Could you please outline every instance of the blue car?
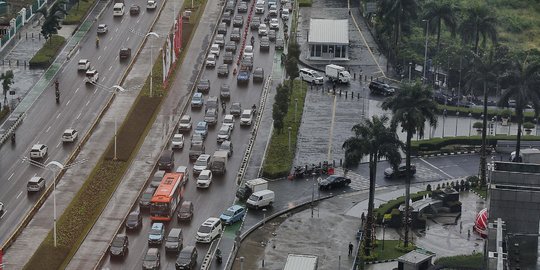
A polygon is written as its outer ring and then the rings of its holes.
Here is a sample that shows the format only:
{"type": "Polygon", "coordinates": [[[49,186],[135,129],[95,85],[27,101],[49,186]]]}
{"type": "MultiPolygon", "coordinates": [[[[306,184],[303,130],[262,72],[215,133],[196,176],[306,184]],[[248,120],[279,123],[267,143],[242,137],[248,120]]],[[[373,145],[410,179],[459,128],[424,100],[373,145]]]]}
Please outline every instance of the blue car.
{"type": "Polygon", "coordinates": [[[164,224],[158,222],[153,224],[150,231],[148,235],[148,244],[151,245],[161,245],[163,241],[164,237],[165,229],[164,224]]]}
{"type": "Polygon", "coordinates": [[[195,130],[195,134],[199,134],[204,137],[205,139],[208,133],[208,123],[204,121],[201,121],[197,123],[195,130]]]}
{"type": "Polygon", "coordinates": [[[199,92],[198,92],[194,94],[191,101],[191,107],[194,108],[202,108],[204,104],[204,101],[203,94],[199,92]]]}
{"type": "Polygon", "coordinates": [[[250,74],[249,71],[245,70],[240,70],[240,71],[237,76],[237,83],[248,83],[250,78],[250,74]]]}
{"type": "Polygon", "coordinates": [[[224,224],[232,224],[238,221],[242,220],[247,210],[243,207],[238,205],[234,205],[230,207],[225,211],[224,211],[220,218],[224,224]]]}

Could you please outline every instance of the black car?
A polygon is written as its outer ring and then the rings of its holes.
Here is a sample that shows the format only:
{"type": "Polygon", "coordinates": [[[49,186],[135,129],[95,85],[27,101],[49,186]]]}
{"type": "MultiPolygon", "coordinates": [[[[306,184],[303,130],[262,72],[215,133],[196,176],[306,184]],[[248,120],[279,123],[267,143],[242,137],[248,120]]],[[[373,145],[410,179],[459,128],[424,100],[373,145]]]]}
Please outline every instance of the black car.
{"type": "MultiPolygon", "coordinates": [[[[386,178],[397,178],[406,176],[406,164],[400,164],[397,169],[398,170],[394,170],[392,167],[385,169],[384,174],[386,178]]],[[[415,175],[416,171],[416,166],[412,164],[411,165],[411,171],[410,169],[411,176],[415,175]]]]}
{"type": "Polygon", "coordinates": [[[264,80],[264,69],[261,67],[256,67],[253,73],[253,82],[263,82],[264,80]]]}
{"type": "Polygon", "coordinates": [[[209,79],[203,78],[202,78],[197,85],[197,91],[203,93],[208,93],[210,89],[210,83],[209,79]]]}
{"type": "Polygon", "coordinates": [[[195,246],[188,246],[184,248],[183,248],[181,252],[179,254],[176,261],[175,266],[177,270],[188,270],[195,269],[195,267],[197,263],[197,259],[198,255],[197,250],[195,246]]]}
{"type": "Polygon", "coordinates": [[[129,214],[125,223],[126,229],[129,230],[140,229],[142,226],[142,216],[140,211],[139,210],[135,210],[129,214]]]}
{"type": "Polygon", "coordinates": [[[143,259],[142,266],[143,269],[148,270],[155,270],[160,269],[160,252],[158,248],[149,248],[146,253],[143,259]]]}
{"type": "Polygon", "coordinates": [[[332,189],[338,187],[343,187],[349,185],[352,181],[348,178],[343,177],[343,176],[332,175],[321,181],[317,184],[319,185],[319,189],[328,189],[326,190],[332,189]]]}
{"type": "Polygon", "coordinates": [[[229,1],[226,3],[225,10],[226,11],[228,11],[233,12],[235,7],[235,1],[229,1]]]}
{"type": "Polygon", "coordinates": [[[111,257],[124,257],[128,251],[128,245],[129,243],[127,235],[123,234],[117,234],[110,245],[109,250],[111,257]]]}
{"type": "Polygon", "coordinates": [[[223,59],[223,63],[226,64],[232,64],[234,60],[234,57],[232,52],[228,51],[227,50],[224,54],[223,59]]]}
{"type": "Polygon", "coordinates": [[[220,65],[217,69],[218,77],[225,77],[229,75],[229,68],[227,64],[224,64],[220,65]]]}
{"type": "Polygon", "coordinates": [[[234,15],[233,22],[233,26],[236,27],[242,27],[244,22],[244,20],[242,16],[243,15],[236,15],[235,17],[234,15]]]}
{"type": "Polygon", "coordinates": [[[275,49],[278,50],[283,50],[284,48],[284,42],[282,38],[276,38],[275,43],[275,49]]]}
{"type": "Polygon", "coordinates": [[[239,42],[241,39],[241,33],[240,28],[233,28],[233,29],[230,35],[230,39],[231,41],[235,41],[239,42]]]}
{"type": "Polygon", "coordinates": [[[275,41],[276,37],[277,33],[276,35],[276,30],[272,29],[268,31],[268,35],[267,35],[270,41],[275,41]]]}
{"type": "Polygon", "coordinates": [[[225,46],[225,52],[233,52],[231,53],[235,54],[237,49],[237,45],[236,42],[231,40],[232,41],[228,41],[225,46]]]}
{"type": "Polygon", "coordinates": [[[248,9],[248,7],[246,3],[245,2],[241,2],[238,6],[237,9],[238,13],[246,13],[248,9]]]}
{"type": "Polygon", "coordinates": [[[224,34],[224,36],[227,32],[227,24],[224,22],[223,22],[219,24],[217,31],[218,34],[224,34]]]}
{"type": "Polygon", "coordinates": [[[230,108],[230,114],[231,114],[236,117],[241,116],[239,115],[243,112],[242,111],[241,103],[237,102],[233,102],[230,108]]]}
{"type": "Polygon", "coordinates": [[[259,27],[261,23],[260,17],[253,17],[251,21],[251,22],[250,26],[251,30],[258,30],[259,27]]]}
{"type": "Polygon", "coordinates": [[[369,84],[369,88],[372,94],[379,94],[385,96],[393,95],[395,93],[395,89],[391,87],[387,84],[382,82],[377,81],[373,81],[369,84]]]}
{"type": "Polygon", "coordinates": [[[222,18],[222,22],[224,22],[228,25],[230,25],[231,21],[231,18],[232,16],[230,11],[225,11],[223,14],[222,18]]]}
{"type": "Polygon", "coordinates": [[[139,204],[141,208],[146,208],[147,210],[150,206],[150,202],[156,189],[157,188],[152,187],[148,187],[142,195],[139,201],[139,204]]]}
{"type": "Polygon", "coordinates": [[[192,202],[190,201],[184,201],[181,205],[181,206],[178,212],[177,217],[178,222],[185,221],[191,221],[193,216],[194,207],[192,202]]]}

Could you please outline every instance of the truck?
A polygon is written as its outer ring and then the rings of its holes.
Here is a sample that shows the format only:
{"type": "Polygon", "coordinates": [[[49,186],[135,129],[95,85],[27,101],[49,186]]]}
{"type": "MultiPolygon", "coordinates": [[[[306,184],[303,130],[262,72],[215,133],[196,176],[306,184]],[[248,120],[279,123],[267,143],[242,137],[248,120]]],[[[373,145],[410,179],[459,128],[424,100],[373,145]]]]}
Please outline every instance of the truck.
{"type": "Polygon", "coordinates": [[[326,75],[330,80],[341,83],[349,83],[351,78],[350,72],[346,71],[344,67],[333,64],[328,64],[330,65],[326,65],[325,72],[326,75]]]}
{"type": "Polygon", "coordinates": [[[318,257],[314,255],[291,254],[288,254],[288,255],[285,266],[284,266],[283,270],[317,270],[318,266],[318,257]]]}
{"type": "Polygon", "coordinates": [[[236,196],[239,200],[244,201],[248,199],[251,195],[253,193],[258,191],[267,190],[268,188],[268,181],[265,180],[261,178],[251,180],[247,180],[243,186],[237,190],[236,195],[236,196]]]}
{"type": "MultiPolygon", "coordinates": [[[[530,148],[526,149],[522,149],[520,150],[521,162],[525,163],[529,163],[540,164],[540,150],[538,149],[533,148],[530,148]]],[[[515,151],[511,153],[511,156],[510,161],[514,160],[515,155],[515,151]]]]}
{"type": "Polygon", "coordinates": [[[214,153],[211,159],[211,164],[210,168],[213,174],[220,175],[221,175],[225,174],[227,165],[228,157],[228,153],[227,151],[219,150],[214,153]]]}

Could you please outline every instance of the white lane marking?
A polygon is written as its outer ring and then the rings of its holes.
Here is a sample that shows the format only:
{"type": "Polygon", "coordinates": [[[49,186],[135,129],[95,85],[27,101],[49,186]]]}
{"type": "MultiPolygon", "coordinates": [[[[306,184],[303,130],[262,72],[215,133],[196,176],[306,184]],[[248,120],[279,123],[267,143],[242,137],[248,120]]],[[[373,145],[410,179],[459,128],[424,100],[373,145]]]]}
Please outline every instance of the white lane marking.
{"type": "Polygon", "coordinates": [[[101,56],[102,55],[98,56],[98,60],[100,60],[101,56]]]}
{"type": "Polygon", "coordinates": [[[59,142],[56,146],[56,148],[58,148],[62,142],[59,142]]]}
{"type": "Polygon", "coordinates": [[[14,175],[14,173],[13,173],[9,176],[8,181],[10,181],[11,179],[14,175]]]}
{"type": "Polygon", "coordinates": [[[126,40],[127,41],[129,41],[130,37],[128,36],[126,40]]]}
{"type": "Polygon", "coordinates": [[[68,106],[71,100],[72,99],[68,100],[68,103],[67,101],[66,106],[68,106]]]}
{"type": "Polygon", "coordinates": [[[421,160],[430,166],[437,170],[443,174],[447,176],[451,179],[455,178],[449,174],[445,172],[439,168],[435,166],[429,162],[422,158],[419,159],[421,160]]]}
{"type": "Polygon", "coordinates": [[[78,120],[80,117],[82,113],[81,111],[77,116],[76,119],[78,120]]]}
{"type": "Polygon", "coordinates": [[[139,24],[140,20],[139,18],[136,23],[139,24]]]}
{"type": "Polygon", "coordinates": [[[107,50],[107,46],[106,47],[105,45],[104,50],[107,50]]]}
{"type": "Polygon", "coordinates": [[[81,88],[79,87],[78,87],[75,91],[76,94],[79,90],[81,88]]]}
{"type": "Polygon", "coordinates": [[[116,27],[115,32],[118,32],[119,28],[117,28],[116,27]]]}
{"type": "Polygon", "coordinates": [[[61,115],[61,113],[59,113],[56,118],[57,120],[61,115]]]}
{"type": "Polygon", "coordinates": [[[90,101],[89,99],[85,105],[86,106],[88,106],[90,101]]]}
{"type": "Polygon", "coordinates": [[[46,133],[48,133],[51,128],[51,126],[49,126],[46,130],[45,134],[46,133]]]}
{"type": "Polygon", "coordinates": [[[93,94],[96,94],[98,89],[96,88],[95,87],[93,94]]]}
{"type": "Polygon", "coordinates": [[[327,160],[331,160],[332,148],[333,129],[335,121],[335,117],[337,100],[336,96],[334,94],[334,101],[332,111],[332,117],[331,122],[329,139],[328,146],[328,151],[327,160]]]}
{"type": "MultiPolygon", "coordinates": [[[[112,70],[112,64],[109,68],[109,71],[112,70]]],[[[119,57],[117,56],[115,59],[117,59],[119,57]]]]}
{"type": "Polygon", "coordinates": [[[20,191],[16,198],[17,199],[22,195],[22,191],[20,191]]]}

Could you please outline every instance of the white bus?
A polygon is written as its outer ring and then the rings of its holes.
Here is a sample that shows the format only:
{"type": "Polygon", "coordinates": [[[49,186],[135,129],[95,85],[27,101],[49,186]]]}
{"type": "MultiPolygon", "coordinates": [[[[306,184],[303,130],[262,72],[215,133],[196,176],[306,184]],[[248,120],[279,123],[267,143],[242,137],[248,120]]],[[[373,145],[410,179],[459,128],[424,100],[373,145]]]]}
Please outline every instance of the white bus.
{"type": "Polygon", "coordinates": [[[113,7],[113,16],[123,16],[124,14],[124,4],[122,3],[115,3],[113,7]]]}

